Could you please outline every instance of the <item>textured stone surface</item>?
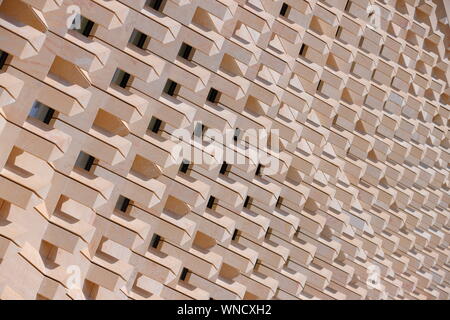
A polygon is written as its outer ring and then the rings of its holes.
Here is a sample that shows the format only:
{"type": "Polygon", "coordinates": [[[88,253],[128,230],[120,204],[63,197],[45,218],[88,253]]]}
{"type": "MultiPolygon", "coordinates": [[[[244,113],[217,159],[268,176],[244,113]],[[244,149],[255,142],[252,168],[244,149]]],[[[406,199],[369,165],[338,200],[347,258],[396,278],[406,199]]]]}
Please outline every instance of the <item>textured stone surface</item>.
{"type": "Polygon", "coordinates": [[[129,0],[0,0],[0,49],[3,53],[0,77],[0,299],[450,299],[449,132],[449,81],[450,3],[446,0],[394,0],[390,1],[346,0],[165,0],[154,10],[159,1],[129,0]],[[249,157],[243,165],[229,162],[227,168],[211,153],[211,163],[190,162],[184,174],[174,153],[179,144],[209,153],[208,145],[215,145],[206,129],[201,142],[191,140],[198,121],[222,133],[239,128],[242,134],[223,147],[244,154],[248,144],[243,137],[249,129],[263,129],[280,147],[279,152],[269,151],[269,159],[279,159],[279,170],[271,174],[249,157]],[[177,128],[189,133],[182,143],[174,138],[177,128]]]}

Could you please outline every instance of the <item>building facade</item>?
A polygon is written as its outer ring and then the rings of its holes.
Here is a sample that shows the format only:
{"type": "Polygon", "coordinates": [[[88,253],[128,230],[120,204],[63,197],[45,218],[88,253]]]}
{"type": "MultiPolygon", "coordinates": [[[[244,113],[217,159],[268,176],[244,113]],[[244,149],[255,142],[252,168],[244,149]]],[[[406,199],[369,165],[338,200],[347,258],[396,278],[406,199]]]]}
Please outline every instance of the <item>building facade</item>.
{"type": "Polygon", "coordinates": [[[450,299],[449,86],[450,2],[446,0],[0,0],[0,299],[450,299]]]}

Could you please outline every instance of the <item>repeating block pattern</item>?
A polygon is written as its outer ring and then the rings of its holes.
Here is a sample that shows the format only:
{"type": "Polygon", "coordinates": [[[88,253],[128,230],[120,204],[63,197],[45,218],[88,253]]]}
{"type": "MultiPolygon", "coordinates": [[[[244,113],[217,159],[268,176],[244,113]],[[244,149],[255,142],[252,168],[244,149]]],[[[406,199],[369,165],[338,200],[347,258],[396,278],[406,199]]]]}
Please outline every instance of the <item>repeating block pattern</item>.
{"type": "MultiPolygon", "coordinates": [[[[449,82],[450,2],[444,0],[93,0],[0,0],[0,299],[450,299],[449,82]],[[189,139],[177,143],[173,138],[178,128],[194,134],[198,120],[207,128],[244,132],[249,129],[278,130],[273,137],[282,150],[269,154],[281,160],[280,171],[267,175],[258,163],[194,163],[181,165],[172,153],[180,143],[206,152],[211,139],[206,133],[201,144],[189,139]]],[[[248,143],[238,134],[225,148],[241,153],[248,143]]]]}

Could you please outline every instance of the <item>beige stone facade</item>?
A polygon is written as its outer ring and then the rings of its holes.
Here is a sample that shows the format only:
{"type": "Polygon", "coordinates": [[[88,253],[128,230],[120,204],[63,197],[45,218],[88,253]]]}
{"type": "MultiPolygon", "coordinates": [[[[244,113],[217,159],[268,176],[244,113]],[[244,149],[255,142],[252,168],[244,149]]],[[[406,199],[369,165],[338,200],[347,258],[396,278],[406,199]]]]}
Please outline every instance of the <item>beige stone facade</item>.
{"type": "Polygon", "coordinates": [[[449,88],[450,0],[19,0],[0,0],[0,299],[450,299],[449,88]],[[180,156],[180,148],[202,158],[180,156]],[[233,155],[230,161],[213,150],[233,155]]]}

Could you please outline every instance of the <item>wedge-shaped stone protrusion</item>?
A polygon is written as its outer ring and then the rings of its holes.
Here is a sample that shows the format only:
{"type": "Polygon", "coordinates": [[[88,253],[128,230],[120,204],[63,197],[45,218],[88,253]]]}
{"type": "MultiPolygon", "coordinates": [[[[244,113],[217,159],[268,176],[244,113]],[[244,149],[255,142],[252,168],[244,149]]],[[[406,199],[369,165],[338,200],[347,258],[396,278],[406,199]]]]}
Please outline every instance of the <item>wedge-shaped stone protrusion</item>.
{"type": "Polygon", "coordinates": [[[24,83],[22,80],[18,79],[11,75],[7,73],[2,73],[0,76],[0,107],[2,107],[14,103],[18,97],[23,87],[24,83]]]}
{"type": "Polygon", "coordinates": [[[30,6],[20,1],[4,0],[0,5],[1,18],[0,21],[0,44],[2,48],[7,47],[9,53],[22,59],[29,58],[38,54],[42,47],[46,39],[46,27],[30,6]]]}
{"type": "Polygon", "coordinates": [[[45,13],[48,12],[58,9],[63,3],[64,0],[23,0],[23,2],[28,4],[33,7],[45,13]]]}

